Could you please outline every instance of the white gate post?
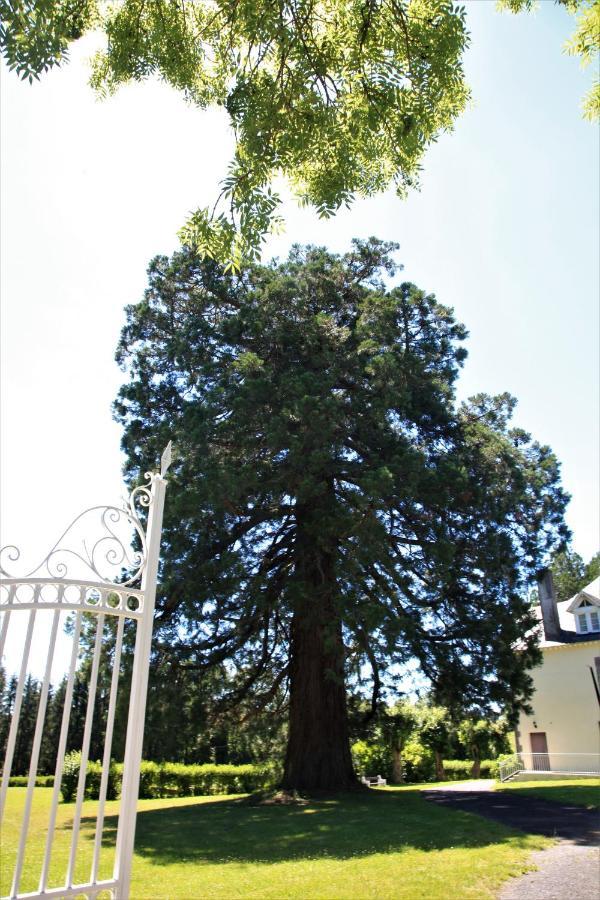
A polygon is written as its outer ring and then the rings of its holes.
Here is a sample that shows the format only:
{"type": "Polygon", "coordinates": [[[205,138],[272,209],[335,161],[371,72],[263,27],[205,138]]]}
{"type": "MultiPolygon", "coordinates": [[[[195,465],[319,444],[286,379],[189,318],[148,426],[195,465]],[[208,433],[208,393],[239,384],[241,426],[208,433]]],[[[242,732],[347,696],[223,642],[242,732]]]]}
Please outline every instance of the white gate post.
{"type": "Polygon", "coordinates": [[[147,559],[141,586],[144,593],[144,605],[143,616],[137,630],[131,688],[123,772],[123,779],[114,871],[114,878],[118,883],[116,894],[117,900],[128,900],[134,845],[141,759],[143,742],[145,713],[157,580],[166,480],[162,477],[169,465],[163,461],[160,475],[156,473],[152,476],[151,500],[147,531],[147,559]]]}
{"type": "Polygon", "coordinates": [[[39,566],[20,577],[9,573],[5,566],[19,560],[19,549],[11,545],[0,549],[0,611],[4,615],[0,636],[0,653],[8,633],[11,612],[28,612],[28,624],[8,737],[0,797],[0,814],[6,797],[20,721],[21,704],[37,613],[54,613],[29,765],[29,776],[10,893],[4,900],[68,900],[84,895],[90,900],[105,892],[120,900],[129,898],[146,703],[166,481],[164,476],[171,462],[171,442],[162,455],[160,473],[145,473],[146,482],[132,490],[122,506],[95,506],[84,511],[70,524],[39,566]],[[60,731],[56,753],[55,777],[38,892],[26,894],[20,891],[32,805],[60,615],[72,611],[76,615],[60,731]],[[89,678],[85,723],[81,747],[81,760],[71,834],[71,846],[64,886],[56,887],[48,885],[76,673],[82,623],[88,615],[95,624],[95,641],[89,678]],[[92,865],[89,879],[76,884],[77,858],[89,752],[97,693],[97,680],[103,648],[104,624],[111,617],[117,620],[109,700],[103,737],[103,757],[92,865]],[[121,653],[125,628],[136,628],[135,649],[130,687],[121,802],[112,880],[98,879],[115,714],[121,676],[121,653]],[[100,532],[92,545],[86,537],[73,541],[88,515],[99,515],[100,532]],[[133,529],[139,542],[139,550],[128,552],[122,529],[133,529]],[[146,530],[141,523],[137,506],[145,507],[148,513],[146,530]],[[71,560],[75,559],[77,571],[71,573],[71,560]],[[81,568],[89,574],[80,578],[81,568]],[[114,569],[120,569],[120,580],[114,569]]]}

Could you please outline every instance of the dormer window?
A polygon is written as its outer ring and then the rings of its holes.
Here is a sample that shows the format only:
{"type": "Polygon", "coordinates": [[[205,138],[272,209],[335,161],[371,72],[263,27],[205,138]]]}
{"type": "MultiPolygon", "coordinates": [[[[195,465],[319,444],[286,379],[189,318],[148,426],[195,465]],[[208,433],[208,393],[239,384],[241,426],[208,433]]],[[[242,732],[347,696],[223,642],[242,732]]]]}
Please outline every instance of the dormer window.
{"type": "Polygon", "coordinates": [[[600,631],[600,610],[596,607],[584,601],[575,612],[575,618],[578,633],[583,634],[600,631]]]}
{"type": "Polygon", "coordinates": [[[574,615],[576,634],[584,635],[595,633],[593,640],[598,640],[597,635],[600,631],[600,575],[598,577],[572,598],[565,611],[574,615]]]}

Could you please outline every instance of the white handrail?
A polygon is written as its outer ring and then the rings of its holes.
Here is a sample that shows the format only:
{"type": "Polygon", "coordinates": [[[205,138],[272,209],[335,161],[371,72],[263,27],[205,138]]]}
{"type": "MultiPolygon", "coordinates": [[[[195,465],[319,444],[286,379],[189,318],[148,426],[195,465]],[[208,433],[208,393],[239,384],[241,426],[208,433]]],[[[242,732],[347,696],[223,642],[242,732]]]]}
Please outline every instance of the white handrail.
{"type": "Polygon", "coordinates": [[[580,775],[600,775],[600,753],[559,752],[533,753],[524,751],[515,754],[499,763],[499,775],[502,782],[507,780],[519,773],[550,773],[580,775]]]}

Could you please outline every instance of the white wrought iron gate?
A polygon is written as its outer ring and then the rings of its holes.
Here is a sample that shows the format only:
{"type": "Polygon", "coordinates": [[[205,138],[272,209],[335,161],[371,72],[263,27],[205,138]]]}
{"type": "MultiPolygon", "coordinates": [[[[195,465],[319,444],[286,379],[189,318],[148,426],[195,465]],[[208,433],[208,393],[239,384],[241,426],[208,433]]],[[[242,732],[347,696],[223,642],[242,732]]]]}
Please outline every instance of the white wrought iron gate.
{"type": "Polygon", "coordinates": [[[171,460],[171,444],[163,454],[160,473],[146,473],[146,483],[134,489],[122,506],[92,507],[74,520],[40,565],[21,578],[8,571],[19,560],[19,551],[11,545],[0,550],[0,660],[13,633],[23,641],[22,654],[16,680],[0,790],[0,819],[4,820],[9,784],[18,740],[24,690],[31,667],[32,641],[37,621],[47,639],[46,656],[41,677],[35,727],[31,744],[24,801],[20,809],[20,830],[16,849],[4,841],[3,868],[13,864],[7,898],[110,897],[123,900],[129,897],[149,665],[165,490],[165,474],[171,460]],[[66,616],[70,616],[70,647],[65,658],[64,697],[43,857],[39,862],[26,854],[57,641],[66,616]],[[87,677],[87,702],[80,749],[81,760],[74,804],[69,805],[72,821],[66,870],[59,874],[53,855],[57,831],[57,820],[82,633],[94,644],[87,677]],[[116,708],[128,692],[128,713],[115,851],[102,847],[116,708]],[[91,738],[98,696],[98,675],[103,661],[106,677],[100,740],[103,745],[100,780],[94,825],[90,829],[89,810],[82,821],[91,738]],[[134,645],[133,664],[126,674],[122,665],[124,644],[134,645]],[[100,528],[90,541],[90,516],[100,528]],[[140,520],[140,506],[147,509],[147,529],[140,520]],[[131,550],[131,531],[137,538],[137,550],[131,550]]]}

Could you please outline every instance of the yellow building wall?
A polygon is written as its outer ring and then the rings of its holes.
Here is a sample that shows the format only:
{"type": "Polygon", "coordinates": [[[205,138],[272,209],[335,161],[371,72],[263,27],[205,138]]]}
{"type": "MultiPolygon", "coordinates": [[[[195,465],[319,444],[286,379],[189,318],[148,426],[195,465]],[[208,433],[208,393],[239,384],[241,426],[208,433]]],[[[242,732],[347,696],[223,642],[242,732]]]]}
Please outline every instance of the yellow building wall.
{"type": "Polygon", "coordinates": [[[535,689],[531,702],[534,712],[530,717],[521,714],[517,736],[520,750],[528,753],[532,750],[530,736],[531,732],[546,732],[548,753],[600,753],[600,708],[589,667],[597,674],[595,659],[600,657],[600,641],[574,644],[543,648],[543,664],[531,671],[535,689]]]}

